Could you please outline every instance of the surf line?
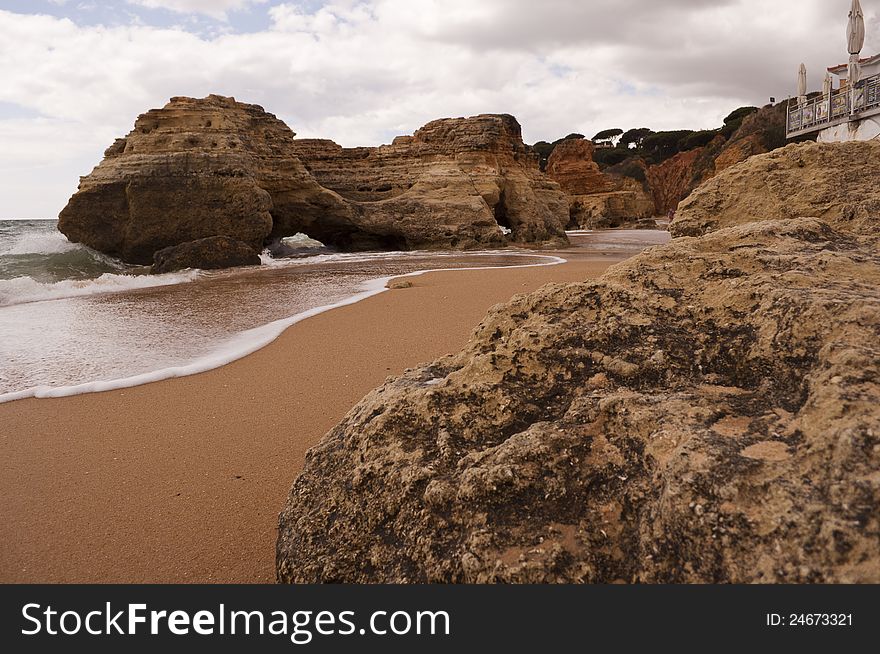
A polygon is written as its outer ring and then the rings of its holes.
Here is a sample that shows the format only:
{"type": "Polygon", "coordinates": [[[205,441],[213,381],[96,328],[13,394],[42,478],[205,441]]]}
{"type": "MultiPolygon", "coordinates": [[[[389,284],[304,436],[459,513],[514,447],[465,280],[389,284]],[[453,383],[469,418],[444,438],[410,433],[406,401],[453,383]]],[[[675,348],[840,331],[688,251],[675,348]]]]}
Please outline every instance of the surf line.
{"type": "MultiPolygon", "coordinates": [[[[189,363],[113,380],[101,380],[57,387],[46,385],[35,386],[19,391],[13,391],[0,395],[0,403],[29,398],[56,398],[132,387],[173,378],[189,376],[216,369],[252,354],[273,342],[288,328],[303,320],[337,308],[352,305],[386,291],[388,282],[394,279],[418,276],[434,272],[443,272],[512,269],[553,266],[567,263],[567,259],[558,256],[527,253],[514,253],[504,252],[505,256],[547,259],[543,262],[515,265],[477,266],[454,268],[435,268],[377,278],[364,282],[361,291],[335,303],[324,305],[241,332],[228,340],[214,351],[189,363]]],[[[468,256],[498,256],[497,252],[473,253],[468,256]]]]}

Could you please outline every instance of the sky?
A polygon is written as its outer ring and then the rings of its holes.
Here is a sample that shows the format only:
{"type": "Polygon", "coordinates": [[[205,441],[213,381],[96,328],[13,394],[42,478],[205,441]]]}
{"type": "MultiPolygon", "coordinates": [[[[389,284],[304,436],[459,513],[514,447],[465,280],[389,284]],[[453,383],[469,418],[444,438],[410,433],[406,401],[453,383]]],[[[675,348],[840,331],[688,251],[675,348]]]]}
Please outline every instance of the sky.
{"type": "MultiPolygon", "coordinates": [[[[806,63],[811,89],[820,89],[826,67],[847,61],[845,36],[849,0],[435,0],[0,0],[0,218],[54,218],[112,141],[130,131],[137,116],[177,95],[202,97],[214,92],[261,105],[285,121],[299,136],[330,138],[345,146],[381,145],[436,118],[510,112],[522,122],[525,141],[554,140],[574,131],[590,136],[606,128],[698,129],[719,127],[730,110],[796,94],[797,65],[806,63]]],[[[862,0],[869,29],[864,55],[880,52],[880,0],[862,0]]]]}

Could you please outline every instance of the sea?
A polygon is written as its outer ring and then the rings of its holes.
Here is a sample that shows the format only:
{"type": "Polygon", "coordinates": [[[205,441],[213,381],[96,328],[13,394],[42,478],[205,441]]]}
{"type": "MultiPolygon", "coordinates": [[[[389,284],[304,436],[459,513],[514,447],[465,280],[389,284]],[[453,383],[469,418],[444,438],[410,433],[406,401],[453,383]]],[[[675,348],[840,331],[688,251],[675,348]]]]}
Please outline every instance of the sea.
{"type": "Polygon", "coordinates": [[[619,259],[668,240],[668,232],[656,230],[589,232],[571,232],[572,249],[551,253],[512,249],[461,253],[428,251],[353,253],[335,252],[302,234],[284,240],[283,257],[263,251],[262,265],[218,271],[190,270],[151,276],[148,267],[131,265],[66,239],[53,220],[0,220],[0,402],[29,397],[56,397],[125,387],[206,371],[243,357],[273,341],[285,328],[312,315],[384,292],[390,278],[435,270],[557,265],[572,256],[613,256],[619,259]]]}

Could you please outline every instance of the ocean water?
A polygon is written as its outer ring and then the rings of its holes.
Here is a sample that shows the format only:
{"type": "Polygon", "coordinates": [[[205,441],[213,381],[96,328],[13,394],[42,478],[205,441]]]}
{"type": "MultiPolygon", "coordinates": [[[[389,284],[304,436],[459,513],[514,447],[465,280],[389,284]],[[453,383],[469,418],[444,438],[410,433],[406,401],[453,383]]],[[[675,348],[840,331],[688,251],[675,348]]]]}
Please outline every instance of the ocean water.
{"type": "Polygon", "coordinates": [[[223,271],[190,270],[152,277],[144,266],[132,266],[67,240],[56,228],[55,221],[0,221],[0,402],[27,396],[57,396],[119,387],[211,369],[255,350],[274,339],[284,328],[309,315],[383,291],[387,277],[428,269],[541,264],[555,263],[557,259],[526,254],[394,253],[343,254],[331,252],[305,237],[289,239],[283,250],[287,257],[275,258],[264,252],[264,266],[223,271]]]}
{"type": "MultiPolygon", "coordinates": [[[[286,239],[274,256],[263,252],[263,266],[217,271],[189,270],[162,275],[149,275],[146,267],[129,265],[78,244],[71,244],[56,228],[56,221],[0,221],[0,402],[31,396],[51,397],[123,387],[208,370],[241,357],[271,342],[288,326],[308,316],[382,292],[389,277],[442,269],[551,265],[563,262],[565,258],[530,251],[448,252],[335,253],[303,235],[286,239]]],[[[572,255],[626,255],[668,239],[666,232],[573,233],[572,255]]]]}

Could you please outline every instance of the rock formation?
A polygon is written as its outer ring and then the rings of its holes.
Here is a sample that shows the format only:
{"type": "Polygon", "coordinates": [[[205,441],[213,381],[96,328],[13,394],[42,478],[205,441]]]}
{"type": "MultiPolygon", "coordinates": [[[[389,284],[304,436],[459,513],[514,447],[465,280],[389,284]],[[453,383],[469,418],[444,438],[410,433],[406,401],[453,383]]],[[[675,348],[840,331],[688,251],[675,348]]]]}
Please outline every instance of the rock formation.
{"type": "Polygon", "coordinates": [[[104,159],[82,183],[59,217],[59,229],[73,240],[133,263],[150,263],[157,250],[212,236],[227,236],[258,250],[269,240],[302,232],[331,246],[347,250],[494,246],[512,242],[563,242],[567,203],[558,187],[544,178],[522,142],[518,123],[508,115],[434,121],[411,136],[397,139],[390,147],[344,150],[327,141],[295,141],[293,132],[281,121],[259,107],[216,95],[203,99],[175,97],[164,107],[139,116],[132,132],[106,150],[104,159]],[[306,159],[315,176],[308,171],[298,155],[306,159]]]}
{"type": "Polygon", "coordinates": [[[775,105],[769,105],[762,108],[757,112],[746,117],[741,126],[724,145],[715,157],[712,172],[716,174],[755,155],[769,152],[786,144],[785,131],[788,100],[775,105]]]}
{"type": "MultiPolygon", "coordinates": [[[[633,156],[616,165],[603,169],[593,161],[593,145],[584,139],[567,139],[554,146],[547,163],[547,174],[560,184],[569,197],[570,209],[570,227],[596,228],[628,226],[656,227],[652,216],[664,216],[677,209],[679,203],[701,184],[723,170],[752,156],[770,151],[785,144],[785,119],[787,104],[767,106],[744,118],[741,125],[726,139],[724,130],[719,130],[715,138],[706,145],[681,152],[656,163],[647,162],[639,156],[633,156]]],[[[649,160],[657,154],[648,153],[649,160]]]]}
{"type": "Polygon", "coordinates": [[[689,194],[693,187],[694,165],[702,153],[703,147],[679,153],[657,165],[650,166],[647,170],[648,181],[653,195],[655,208],[659,215],[665,215],[677,209],[679,202],[689,194]]]}
{"type": "Polygon", "coordinates": [[[817,143],[793,144],[759,157],[753,157],[705,183],[681,204],[680,212],[669,227],[676,236],[695,236],[721,228],[773,217],[788,218],[813,217],[846,225],[847,229],[877,229],[877,217],[880,212],[880,142],[868,141],[839,144],[821,144],[817,143]],[[840,164],[843,157],[848,163],[847,167],[840,164]]]}
{"type": "Polygon", "coordinates": [[[89,176],[82,178],[79,189],[59,216],[59,229],[73,240],[133,263],[152,263],[154,251],[189,241],[220,235],[242,241],[258,251],[272,230],[273,221],[300,214],[339,213],[346,209],[344,201],[319,186],[288,149],[294,135],[283,122],[254,105],[239,103],[230,98],[213,96],[200,100],[176,96],[162,109],[152,110],[138,117],[132,132],[109,147],[102,162],[89,176]]]}
{"type": "Polygon", "coordinates": [[[154,255],[154,262],[151,268],[151,274],[157,274],[166,273],[187,268],[216,269],[249,265],[260,265],[261,261],[257,252],[248,245],[225,236],[214,236],[192,241],[188,241],[176,246],[171,246],[158,251],[154,255]]]}
{"type": "Polygon", "coordinates": [[[547,161],[546,174],[559,184],[569,198],[569,228],[595,229],[628,226],[641,226],[656,228],[656,223],[651,219],[655,214],[654,202],[644,183],[624,175],[602,172],[593,160],[594,147],[591,141],[584,139],[569,139],[556,146],[547,161]]]}
{"type": "Polygon", "coordinates": [[[510,115],[481,115],[470,118],[444,119],[430,122],[410,136],[397,137],[391,144],[375,148],[346,149],[328,140],[296,140],[293,149],[318,182],[359,207],[366,223],[403,235],[409,247],[475,247],[481,245],[501,245],[507,242],[562,242],[567,218],[567,202],[559,187],[540,173],[537,160],[523,144],[520,124],[510,115]]]}
{"type": "Polygon", "coordinates": [[[720,135],[706,146],[681,153],[670,159],[648,169],[648,181],[654,196],[657,213],[663,215],[676,210],[681,202],[703,183],[724,170],[753,156],[771,151],[785,144],[785,120],[787,103],[781,103],[773,106],[769,105],[746,117],[740,127],[726,140],[720,135]]]}
{"type": "Polygon", "coordinates": [[[611,192],[616,188],[612,180],[602,173],[598,165],[593,161],[594,145],[589,139],[569,139],[562,142],[555,147],[548,160],[545,173],[559,184],[563,191],[572,196],[611,192]]]}
{"type": "Polygon", "coordinates": [[[462,351],[393,379],[366,397],[311,451],[280,516],[276,576],[284,582],[880,582],[880,207],[868,185],[880,144],[797,145],[726,169],[680,208],[673,233],[705,233],[700,238],[677,238],[610,269],[599,281],[551,285],[493,309],[462,351]]]}

